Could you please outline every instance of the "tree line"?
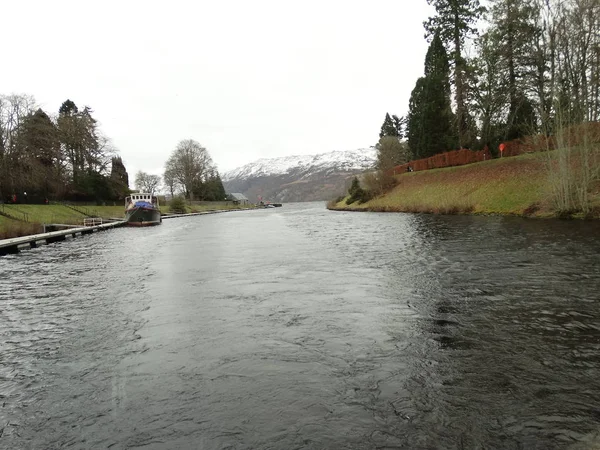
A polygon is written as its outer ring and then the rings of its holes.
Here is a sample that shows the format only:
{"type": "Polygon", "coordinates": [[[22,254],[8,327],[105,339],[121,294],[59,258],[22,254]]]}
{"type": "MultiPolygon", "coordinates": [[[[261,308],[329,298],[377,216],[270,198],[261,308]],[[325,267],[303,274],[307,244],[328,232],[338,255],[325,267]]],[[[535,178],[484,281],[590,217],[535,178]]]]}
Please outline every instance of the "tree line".
{"type": "MultiPolygon", "coordinates": [[[[47,112],[38,106],[33,96],[22,94],[0,95],[0,201],[7,202],[85,201],[90,202],[100,202],[121,200],[131,192],[129,176],[122,159],[108,137],[100,130],[92,109],[87,106],[79,107],[71,100],[64,101],[57,112],[47,112]]],[[[135,188],[146,192],[157,193],[163,186],[171,195],[182,194],[187,198],[198,200],[223,200],[226,195],[219,175],[206,148],[191,139],[180,142],[167,161],[165,171],[162,177],[141,172],[136,173],[135,188]]]]}
{"type": "Polygon", "coordinates": [[[400,118],[387,114],[382,126],[378,145],[380,166],[389,166],[459,148],[481,149],[487,146],[494,154],[500,142],[537,134],[552,135],[571,125],[598,121],[600,113],[600,0],[490,0],[486,9],[476,0],[427,0],[436,13],[423,24],[429,47],[425,58],[423,76],[418,79],[411,93],[407,116],[400,118]]]}
{"type": "Polygon", "coordinates": [[[38,107],[32,95],[0,95],[0,197],[2,201],[27,198],[37,202],[48,199],[85,200],[114,199],[122,196],[128,191],[128,174],[111,141],[100,131],[92,109],[86,106],[80,109],[72,100],[66,100],[56,113],[49,113],[38,107]]]}

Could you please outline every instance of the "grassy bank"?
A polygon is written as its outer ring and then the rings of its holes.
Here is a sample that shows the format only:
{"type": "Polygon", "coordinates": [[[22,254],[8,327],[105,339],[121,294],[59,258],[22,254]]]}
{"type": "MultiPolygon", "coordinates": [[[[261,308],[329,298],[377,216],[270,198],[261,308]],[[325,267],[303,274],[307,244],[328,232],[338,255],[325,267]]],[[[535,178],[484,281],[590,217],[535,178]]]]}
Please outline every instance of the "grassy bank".
{"type": "Polygon", "coordinates": [[[43,232],[43,226],[38,223],[26,223],[8,219],[4,217],[0,216],[0,239],[5,239],[27,235],[35,234],[43,232]]]}
{"type": "MultiPolygon", "coordinates": [[[[447,214],[496,214],[541,217],[553,217],[557,215],[553,208],[547,164],[547,155],[540,153],[493,160],[462,166],[408,173],[397,176],[397,186],[384,195],[362,204],[354,203],[348,206],[344,200],[330,205],[330,209],[351,210],[434,213],[447,214]]],[[[596,217],[600,208],[600,194],[596,191],[594,199],[596,217]]]]}
{"type": "MultiPolygon", "coordinates": [[[[76,206],[77,210],[58,204],[43,205],[7,204],[0,207],[0,211],[16,219],[0,216],[0,240],[43,232],[43,224],[57,224],[82,225],[85,218],[91,216],[106,219],[120,219],[124,217],[124,206],[76,206]]],[[[186,212],[192,213],[212,210],[241,209],[241,206],[219,204],[215,205],[199,205],[187,206],[186,212]]],[[[171,213],[169,206],[161,206],[161,213],[166,215],[171,213]]]]}

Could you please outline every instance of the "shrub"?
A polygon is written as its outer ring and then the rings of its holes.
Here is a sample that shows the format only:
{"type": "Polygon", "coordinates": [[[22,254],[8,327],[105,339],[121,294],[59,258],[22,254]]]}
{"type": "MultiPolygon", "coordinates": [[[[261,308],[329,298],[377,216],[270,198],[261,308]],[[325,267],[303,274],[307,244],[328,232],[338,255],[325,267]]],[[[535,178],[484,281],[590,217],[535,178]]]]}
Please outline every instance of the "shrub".
{"type": "Polygon", "coordinates": [[[380,195],[388,191],[395,186],[397,182],[393,174],[389,171],[378,170],[378,171],[369,172],[364,175],[363,181],[367,191],[370,193],[370,197],[375,197],[380,195]]]}
{"type": "Polygon", "coordinates": [[[187,211],[186,203],[184,198],[182,197],[174,197],[171,201],[169,207],[170,205],[170,212],[176,214],[185,214],[187,211]]]}
{"type": "Polygon", "coordinates": [[[354,178],[348,192],[350,197],[346,200],[346,204],[351,204],[357,201],[360,203],[364,203],[370,200],[371,196],[368,191],[361,188],[357,177],[354,178]]]}
{"type": "Polygon", "coordinates": [[[362,190],[362,193],[359,199],[358,198],[359,204],[365,203],[369,201],[373,198],[373,196],[370,192],[366,190],[362,190]]]}
{"type": "Polygon", "coordinates": [[[0,225],[0,239],[6,239],[19,237],[29,235],[41,233],[43,232],[43,226],[38,223],[33,223],[19,222],[8,220],[0,225]]]}

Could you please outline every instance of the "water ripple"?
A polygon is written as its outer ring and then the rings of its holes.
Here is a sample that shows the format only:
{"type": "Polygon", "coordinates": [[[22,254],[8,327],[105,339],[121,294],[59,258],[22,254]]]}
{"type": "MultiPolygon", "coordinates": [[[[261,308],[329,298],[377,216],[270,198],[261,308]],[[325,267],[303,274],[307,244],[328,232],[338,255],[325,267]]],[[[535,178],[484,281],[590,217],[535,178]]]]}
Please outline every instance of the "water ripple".
{"type": "Polygon", "coordinates": [[[498,218],[336,213],[325,211],[322,204],[304,204],[277,209],[165,221],[162,226],[146,230],[124,229],[88,236],[0,258],[0,448],[174,448],[233,449],[328,448],[334,449],[437,448],[555,449],[597,444],[600,415],[600,321],[597,310],[600,288],[600,235],[595,224],[498,218]]]}

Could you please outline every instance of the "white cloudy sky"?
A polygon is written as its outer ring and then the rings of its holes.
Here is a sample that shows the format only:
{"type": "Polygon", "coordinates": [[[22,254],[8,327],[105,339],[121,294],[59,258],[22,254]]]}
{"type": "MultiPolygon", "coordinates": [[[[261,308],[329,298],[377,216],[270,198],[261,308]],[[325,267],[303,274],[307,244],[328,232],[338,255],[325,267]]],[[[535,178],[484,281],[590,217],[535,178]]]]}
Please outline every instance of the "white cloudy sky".
{"type": "Polygon", "coordinates": [[[261,0],[133,1],[32,0],[4,2],[2,9],[2,68],[0,72],[0,93],[31,93],[46,110],[54,113],[67,97],[80,106],[91,105],[102,128],[118,148],[131,176],[137,169],[161,174],[164,162],[179,140],[193,138],[208,148],[220,171],[226,171],[259,158],[360,148],[374,144],[386,111],[401,115],[406,112],[411,89],[421,73],[426,49],[421,22],[431,13],[425,0],[261,0]]]}

